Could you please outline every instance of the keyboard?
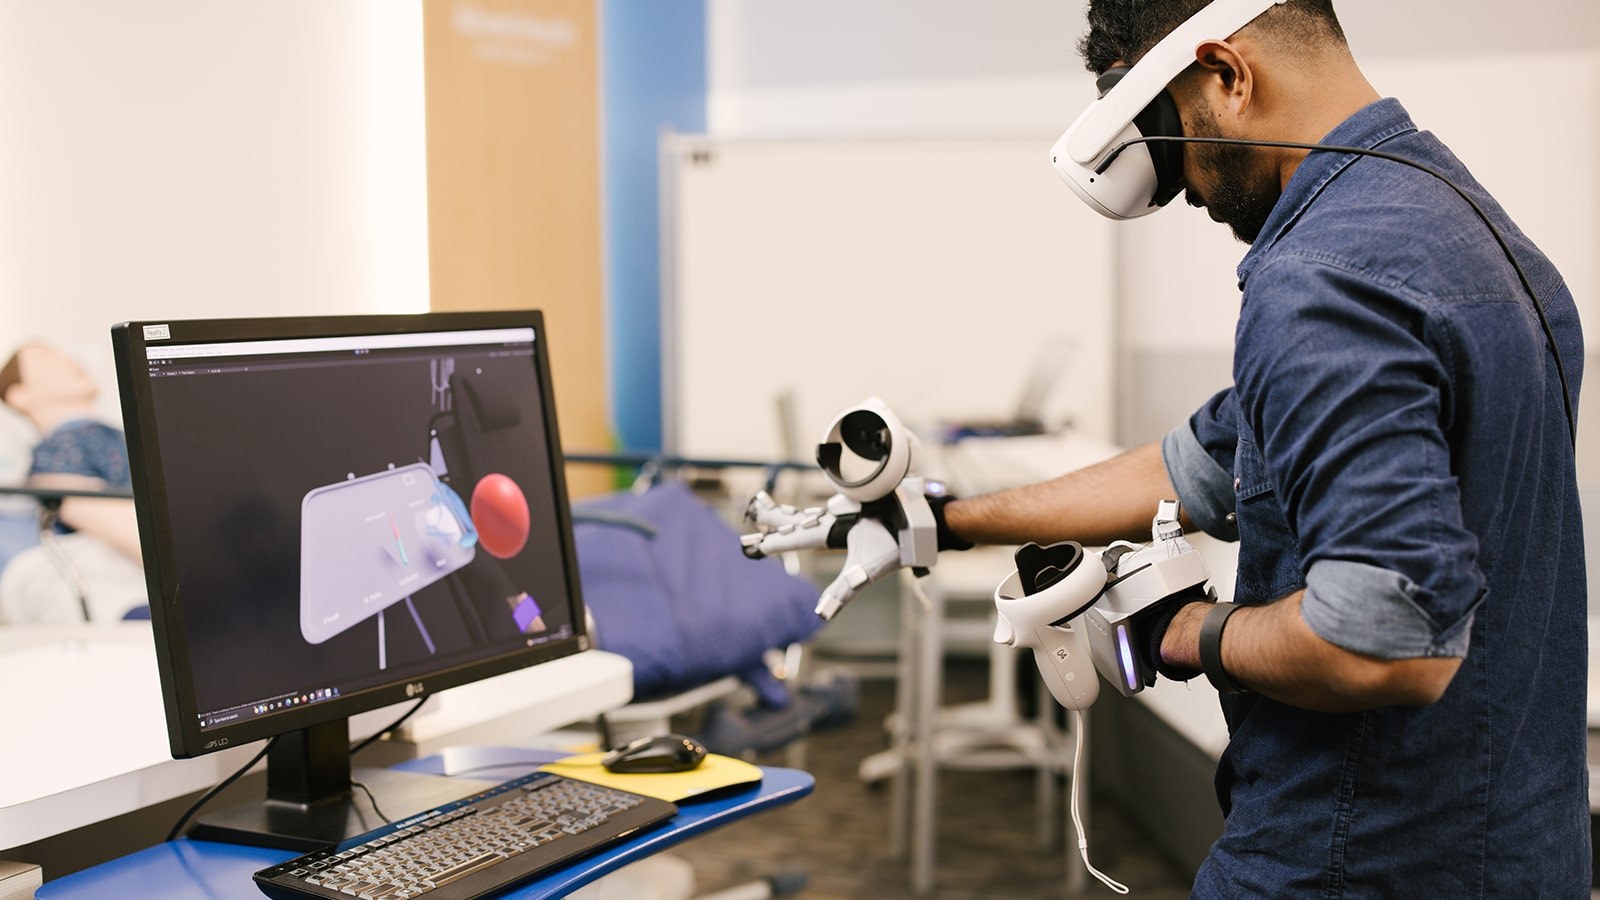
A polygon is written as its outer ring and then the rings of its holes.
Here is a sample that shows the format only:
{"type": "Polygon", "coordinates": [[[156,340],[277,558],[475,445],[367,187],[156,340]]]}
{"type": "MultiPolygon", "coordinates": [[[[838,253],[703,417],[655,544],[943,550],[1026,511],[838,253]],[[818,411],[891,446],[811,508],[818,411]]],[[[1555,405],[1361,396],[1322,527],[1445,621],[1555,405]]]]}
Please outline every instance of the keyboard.
{"type": "Polygon", "coordinates": [[[273,898],[322,898],[382,900],[422,897],[432,900],[465,900],[490,894],[534,877],[674,816],[678,808],[669,802],[538,771],[477,794],[404,819],[340,843],[256,872],[253,879],[264,893],[273,898]]]}

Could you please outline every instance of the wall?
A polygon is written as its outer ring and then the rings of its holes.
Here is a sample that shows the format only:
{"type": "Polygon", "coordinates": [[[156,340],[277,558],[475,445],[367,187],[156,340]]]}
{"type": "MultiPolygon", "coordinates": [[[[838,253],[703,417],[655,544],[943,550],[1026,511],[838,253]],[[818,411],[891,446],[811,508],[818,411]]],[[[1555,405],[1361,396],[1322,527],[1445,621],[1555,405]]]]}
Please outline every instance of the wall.
{"type": "Polygon", "coordinates": [[[0,335],[0,354],[31,336],[62,344],[83,360],[105,386],[106,414],[116,415],[108,327],[124,319],[312,313],[420,311],[428,306],[420,0],[287,0],[270,4],[200,0],[53,0],[0,4],[0,335]]]}
{"type": "Polygon", "coordinates": [[[605,306],[612,420],[619,446],[633,450],[662,450],[662,380],[659,143],[666,132],[704,132],[706,125],[706,0],[609,0],[601,4],[601,76],[603,197],[606,275],[605,306]]]}
{"type": "Polygon", "coordinates": [[[1080,4],[1055,0],[1022,0],[980,5],[960,0],[819,0],[803,4],[765,4],[726,0],[709,0],[709,131],[719,135],[876,135],[889,134],[1036,133],[1051,139],[1094,93],[1074,55],[1074,44],[1084,25],[1080,4]]]}
{"type": "MultiPolygon", "coordinates": [[[[1381,57],[1363,67],[1380,93],[1401,98],[1419,126],[1434,132],[1461,157],[1519,224],[1560,267],[1578,303],[1592,357],[1600,337],[1600,174],[1592,162],[1600,141],[1600,49],[1570,50],[1498,60],[1493,68],[1470,56],[1443,56],[1424,59],[1381,57]],[[1529,91],[1530,83],[1555,89],[1529,91]]],[[[1239,303],[1233,267],[1245,249],[1198,210],[1177,206],[1122,227],[1120,268],[1124,314],[1124,403],[1123,437],[1128,443],[1156,438],[1193,405],[1230,380],[1228,364],[1239,303]],[[1187,368],[1193,377],[1176,384],[1157,376],[1175,365],[1187,368]]],[[[1579,411],[1579,477],[1587,482],[1600,479],[1599,413],[1590,400],[1579,411]]]]}
{"type": "MultiPolygon", "coordinates": [[[[1082,4],[1029,0],[975,7],[959,0],[822,0],[802,6],[710,0],[710,130],[720,134],[1036,133],[1046,147],[1088,101],[1092,88],[1073,47],[1084,26],[1082,4]]],[[[1352,46],[1380,90],[1403,97],[1416,117],[1455,148],[1565,271],[1591,324],[1600,298],[1600,186],[1592,162],[1600,120],[1600,22],[1589,0],[1536,0],[1512,6],[1490,0],[1342,0],[1338,6],[1352,46]],[[1538,175],[1529,178],[1529,162],[1537,160],[1538,175]]],[[[1245,249],[1200,212],[1179,206],[1117,228],[1121,346],[1120,438],[1130,443],[1154,438],[1229,378],[1229,358],[1238,298],[1233,269],[1245,249]]],[[[1585,451],[1579,474],[1600,478],[1600,459],[1585,451]]],[[[1077,203],[1063,186],[1061,203],[1077,203]]]]}
{"type": "Polygon", "coordinates": [[[1057,182],[1033,139],[823,139],[771,141],[682,137],[669,142],[662,174],[671,199],[663,204],[671,261],[668,282],[668,449],[685,455],[748,459],[807,458],[840,412],[870,396],[882,397],[908,426],[929,432],[943,422],[997,422],[1022,413],[1021,401],[1037,375],[1049,386],[1025,412],[1051,425],[1070,420],[1083,434],[1109,441],[1113,410],[1111,392],[1112,267],[1108,264],[1114,225],[1083,206],[1054,202],[1057,182]]]}
{"type": "MultiPolygon", "coordinates": [[[[420,310],[429,306],[420,0],[287,0],[269,5],[199,0],[58,0],[0,5],[0,311],[0,353],[29,335],[62,342],[80,353],[105,385],[112,382],[105,327],[124,318],[420,310]]],[[[1089,97],[1089,86],[1072,47],[1083,26],[1080,4],[1021,0],[978,8],[963,0],[824,0],[800,5],[707,0],[707,128],[723,135],[1000,134],[1053,138],[1089,97]]],[[[1466,155],[1563,266],[1583,299],[1595,298],[1596,201],[1592,166],[1569,166],[1560,183],[1524,177],[1525,147],[1514,137],[1572,123],[1571,109],[1594,109],[1595,78],[1582,70],[1600,45],[1600,23],[1589,0],[1535,0],[1514,6],[1483,0],[1342,0],[1340,8],[1353,44],[1383,88],[1404,94],[1416,113],[1466,155]]],[[[1142,386],[1161,358],[1199,371],[1193,390],[1225,377],[1234,303],[1230,274],[1240,251],[1221,229],[1176,208],[1120,229],[1124,331],[1148,335],[1131,341],[1122,379],[1147,420],[1122,422],[1125,435],[1144,437],[1192,399],[1142,386]]],[[[1595,146],[1592,133],[1541,147],[1539,158],[1595,146]]]]}
{"type": "MultiPolygon", "coordinates": [[[[803,4],[748,3],[743,0],[709,0],[710,130],[719,134],[878,130],[1037,128],[1058,133],[1079,110],[1090,87],[1074,47],[1085,26],[1082,0],[1019,0],[976,6],[964,0],[817,0],[803,4]]],[[[1531,0],[1517,5],[1488,0],[1339,0],[1338,9],[1354,50],[1365,61],[1452,58],[1477,61],[1481,79],[1495,78],[1524,87],[1529,79],[1506,77],[1509,60],[1600,48],[1600,23],[1591,0],[1531,0]]]]}
{"type": "MultiPolygon", "coordinates": [[[[427,0],[424,5],[429,217],[432,307],[439,310],[542,308],[551,338],[550,361],[562,442],[568,449],[593,451],[609,447],[601,288],[600,154],[597,0],[427,0]]],[[[603,491],[610,486],[607,472],[587,467],[569,472],[569,487],[575,496],[603,491]]]]}

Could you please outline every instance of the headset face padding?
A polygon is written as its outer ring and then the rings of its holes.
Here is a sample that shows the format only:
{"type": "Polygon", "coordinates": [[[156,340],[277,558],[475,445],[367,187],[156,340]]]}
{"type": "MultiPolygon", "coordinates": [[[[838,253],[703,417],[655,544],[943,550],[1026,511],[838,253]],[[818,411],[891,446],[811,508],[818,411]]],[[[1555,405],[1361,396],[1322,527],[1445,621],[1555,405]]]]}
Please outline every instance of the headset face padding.
{"type": "MultiPolygon", "coordinates": [[[[1172,200],[1181,189],[1183,178],[1183,144],[1175,142],[1155,142],[1144,145],[1150,156],[1157,178],[1156,188],[1151,200],[1151,206],[1162,207],[1172,200]]],[[[1144,137],[1183,137],[1182,125],[1176,105],[1169,92],[1163,90],[1134,118],[1133,123],[1144,137]]],[[[1129,67],[1120,66],[1107,69],[1096,81],[1097,93],[1102,98],[1130,71],[1129,67]]]]}

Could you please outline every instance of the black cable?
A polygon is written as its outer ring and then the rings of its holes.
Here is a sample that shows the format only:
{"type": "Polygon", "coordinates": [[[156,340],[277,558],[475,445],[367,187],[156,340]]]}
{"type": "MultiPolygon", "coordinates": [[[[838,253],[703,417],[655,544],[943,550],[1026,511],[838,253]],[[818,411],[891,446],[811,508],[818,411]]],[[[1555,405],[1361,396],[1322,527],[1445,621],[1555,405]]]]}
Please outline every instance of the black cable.
{"type": "MultiPolygon", "coordinates": [[[[429,697],[425,696],[418,699],[416,703],[389,725],[350,747],[349,754],[352,757],[385,735],[393,731],[419,710],[429,697]]],[[[365,784],[351,779],[350,784],[365,793],[374,811],[384,823],[392,821],[380,808],[371,790],[365,784]]]]}
{"type": "Polygon", "coordinates": [[[258,754],[225,779],[207,791],[200,797],[182,814],[169,832],[165,840],[169,842],[175,840],[188,822],[198,811],[201,807],[234,782],[265,757],[278,740],[278,736],[273,736],[258,754]]]}
{"type": "Polygon", "coordinates": [[[1555,360],[1571,442],[1575,448],[1577,440],[1576,424],[1565,367],[1542,301],[1504,236],[1477,202],[1462,188],[1442,173],[1425,164],[1396,154],[1359,147],[1293,142],[1221,138],[1157,135],[1131,139],[1116,146],[1094,172],[1102,175],[1128,146],[1144,143],[1204,143],[1220,145],[1264,147],[1350,154],[1373,157],[1405,165],[1430,175],[1451,188],[1468,204],[1486,226],[1513,267],[1523,288],[1531,299],[1549,348],[1555,360]]]}
{"type": "Polygon", "coordinates": [[[352,757],[384,736],[396,729],[421,708],[429,697],[425,696],[419,699],[412,707],[388,726],[376,732],[364,740],[351,746],[349,752],[352,757]]]}
{"type": "Polygon", "coordinates": [[[92,622],[88,593],[80,571],[56,539],[56,530],[60,522],[60,500],[42,502],[40,509],[40,544],[49,558],[52,566],[66,583],[78,602],[83,621],[87,624],[92,622]]]}
{"type": "Polygon", "coordinates": [[[133,494],[130,488],[114,489],[78,489],[11,485],[0,487],[0,495],[10,495],[31,497],[45,502],[54,501],[58,502],[66,498],[77,497],[107,499],[133,499],[133,494]]]}
{"type": "MultiPolygon", "coordinates": [[[[273,736],[255,757],[202,795],[181,815],[166,837],[167,841],[175,840],[188,822],[202,807],[219,793],[238,779],[265,757],[278,740],[278,736],[273,736]]],[[[399,727],[405,720],[418,711],[428,697],[421,698],[407,711],[387,727],[351,747],[349,752],[351,757],[389,732],[399,727]]],[[[369,789],[357,782],[350,782],[366,792],[375,812],[386,819],[369,789]]]]}
{"type": "Polygon", "coordinates": [[[371,791],[364,783],[358,781],[352,780],[351,785],[360,789],[367,797],[374,811],[382,821],[386,824],[392,821],[381,809],[371,791]]]}

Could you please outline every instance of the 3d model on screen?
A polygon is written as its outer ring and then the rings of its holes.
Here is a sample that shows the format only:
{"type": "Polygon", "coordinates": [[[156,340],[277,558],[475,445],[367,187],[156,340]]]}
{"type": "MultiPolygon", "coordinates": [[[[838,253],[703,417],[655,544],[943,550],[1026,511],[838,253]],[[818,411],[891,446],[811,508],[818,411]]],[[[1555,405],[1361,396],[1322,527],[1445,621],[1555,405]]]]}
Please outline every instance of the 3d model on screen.
{"type": "Polygon", "coordinates": [[[480,543],[487,552],[500,559],[510,559],[522,550],[529,536],[530,516],[528,504],[520,487],[509,477],[500,473],[491,473],[482,477],[473,489],[470,502],[471,518],[478,531],[480,543]]]}
{"type": "Polygon", "coordinates": [[[338,482],[313,489],[303,498],[301,518],[301,633],[309,643],[321,643],[397,603],[406,602],[417,591],[464,567],[474,559],[480,535],[455,491],[438,479],[427,464],[416,463],[338,482]]]}
{"type": "Polygon", "coordinates": [[[431,402],[433,410],[426,437],[427,466],[441,482],[455,487],[466,500],[457,513],[470,522],[483,555],[445,580],[450,600],[440,608],[454,609],[475,641],[483,641],[545,633],[553,626],[544,619],[543,610],[522,579],[528,567],[514,562],[528,552],[535,525],[533,511],[522,483],[511,474],[536,461],[528,456],[529,421],[510,380],[478,363],[458,366],[456,358],[440,357],[430,362],[431,402]]]}
{"type": "Polygon", "coordinates": [[[542,618],[542,611],[537,603],[530,594],[525,592],[505,598],[518,628],[525,633],[538,633],[548,629],[542,618]]]}

